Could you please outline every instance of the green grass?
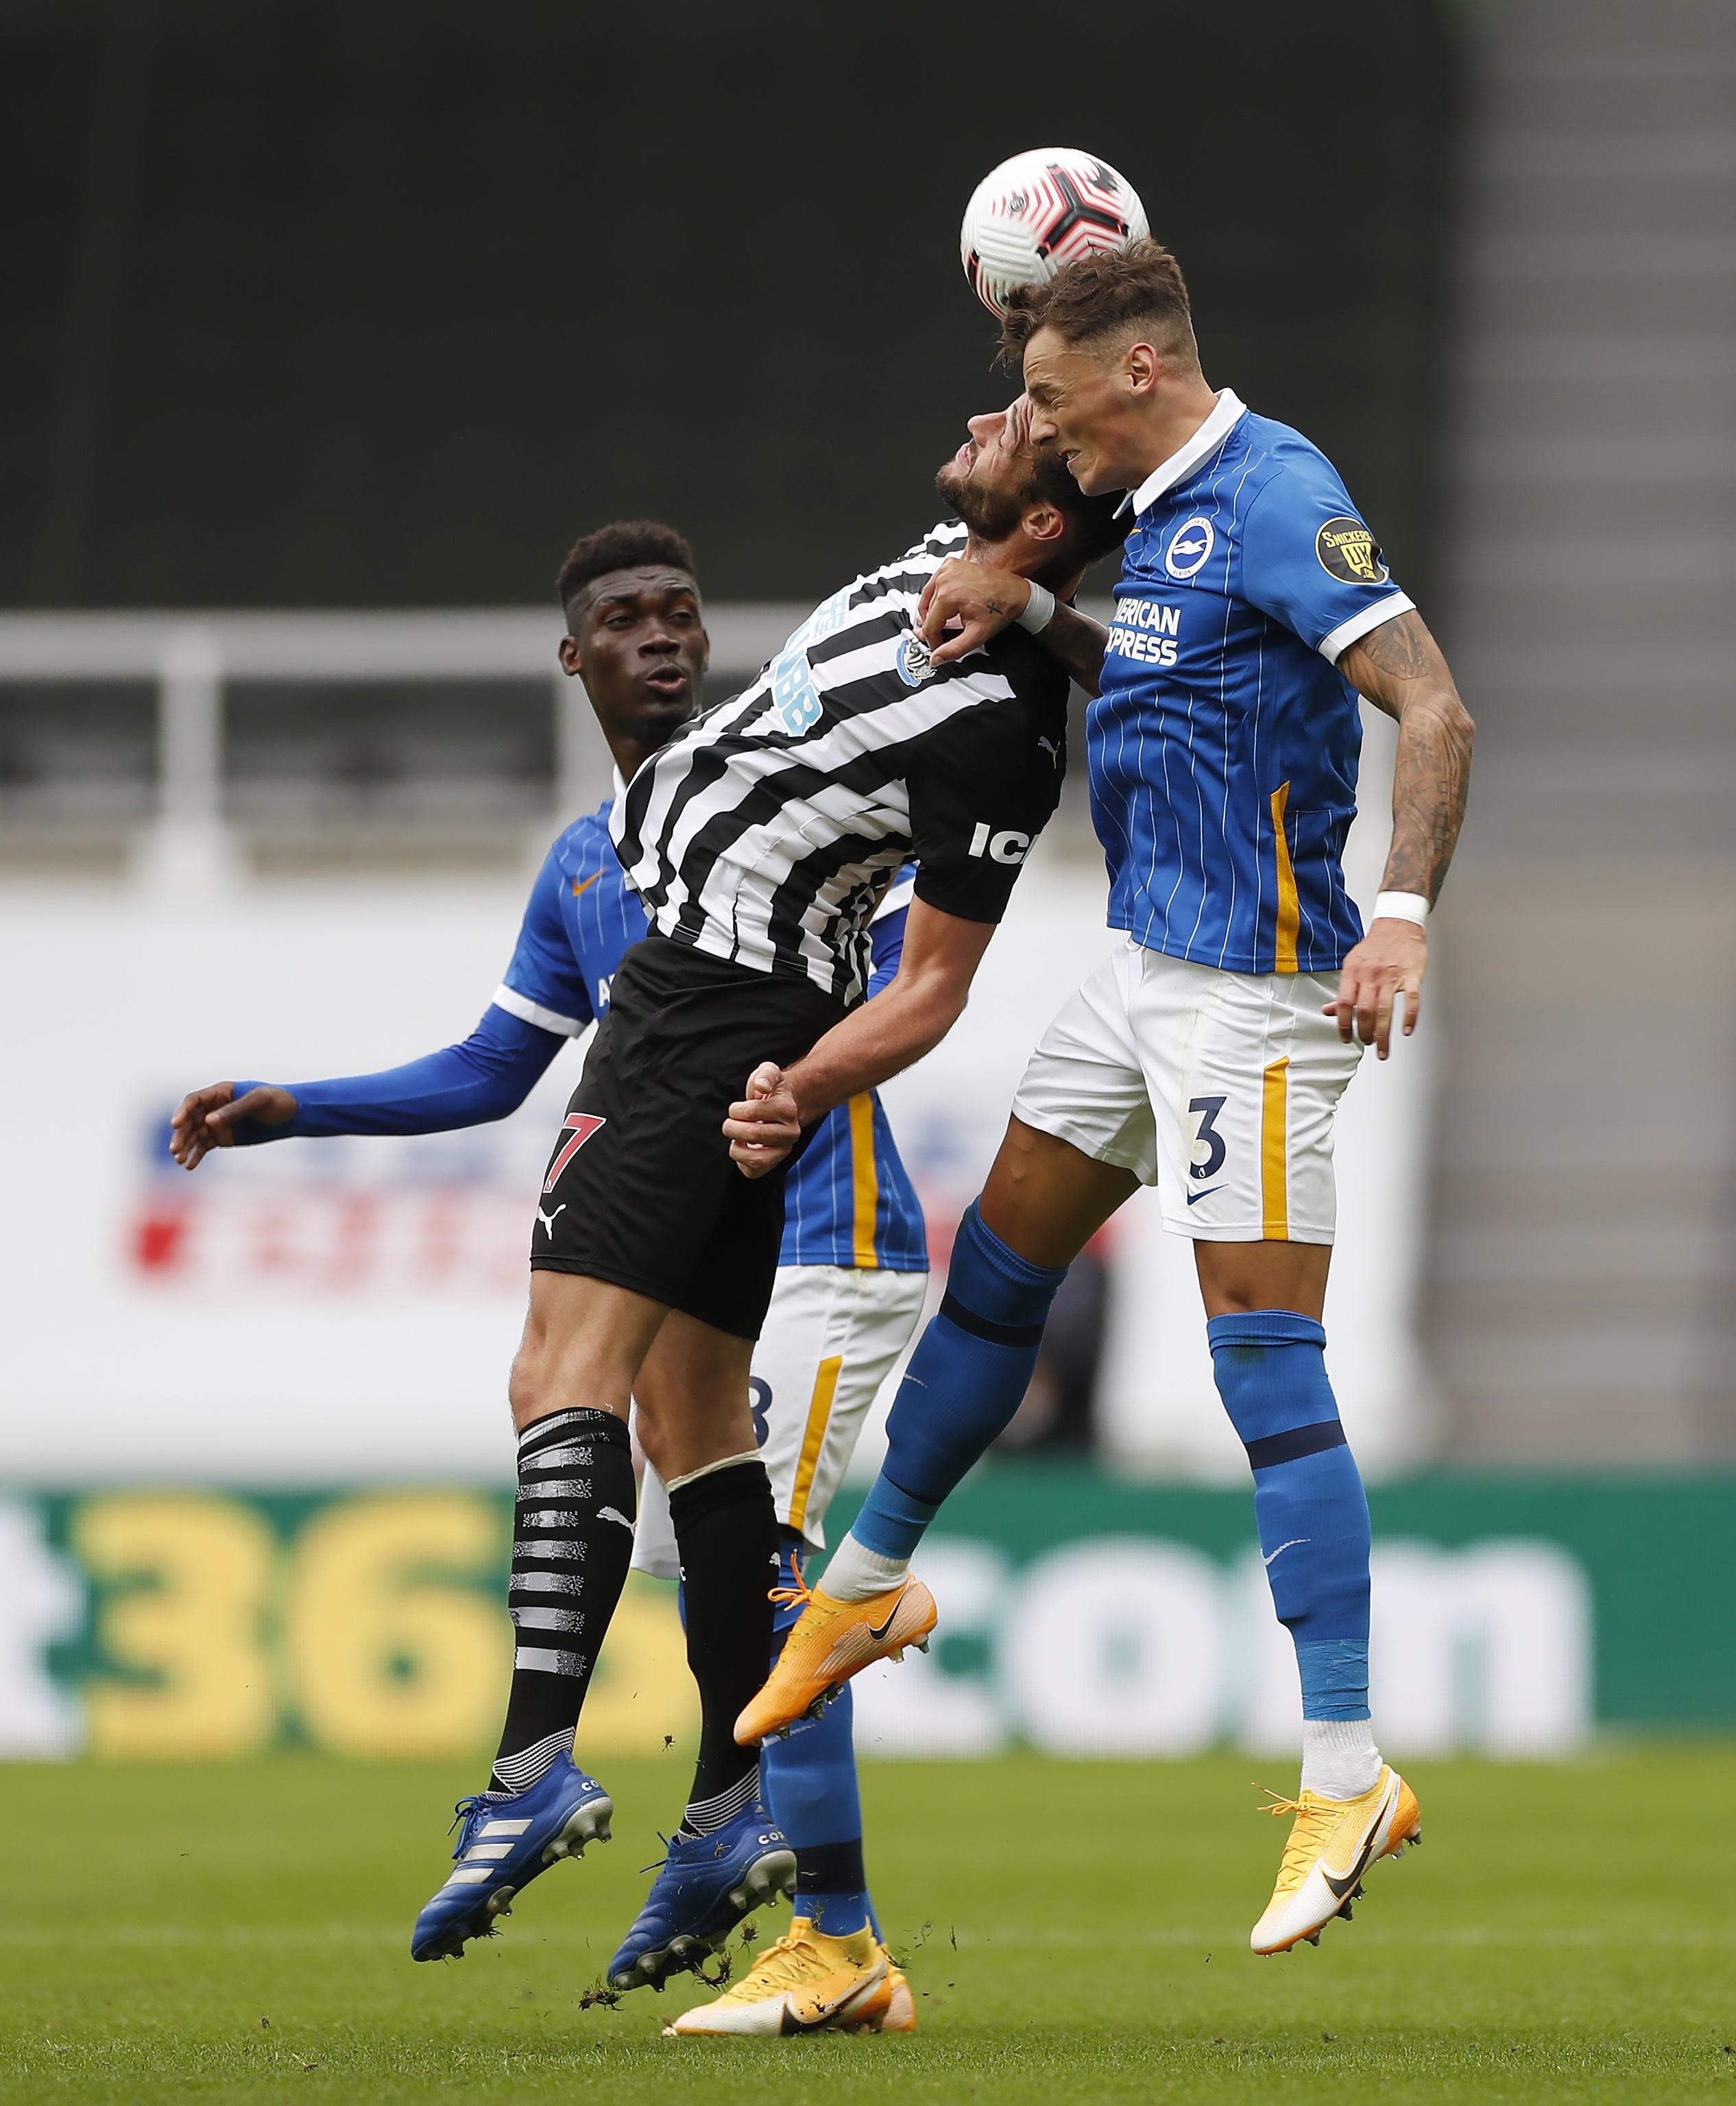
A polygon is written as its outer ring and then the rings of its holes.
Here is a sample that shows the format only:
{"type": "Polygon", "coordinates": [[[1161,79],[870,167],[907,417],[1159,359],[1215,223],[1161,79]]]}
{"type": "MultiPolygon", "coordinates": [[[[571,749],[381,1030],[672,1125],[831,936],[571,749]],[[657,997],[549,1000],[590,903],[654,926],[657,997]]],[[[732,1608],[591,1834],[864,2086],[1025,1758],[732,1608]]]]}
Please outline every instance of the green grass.
{"type": "Polygon", "coordinates": [[[1180,1765],[1062,1765],[1027,1758],[981,1765],[879,1765],[867,1776],[871,1860],[889,1933],[917,1987],[923,2028],[915,2038],[676,2042],[657,2032],[692,1988],[581,2011],[578,2001],[630,1919],[682,1781],[675,1762],[610,1766],[617,1840],[531,1889],[501,1935],[455,1965],[413,1966],[407,1929],[441,1868],[441,1810],[473,1780],[455,1767],[343,1765],[309,1757],[208,1768],[85,1766],[12,1771],[0,1925],[0,2095],[9,2101],[554,2100],[665,2106],[855,2106],[855,2102],[1308,2099],[1598,2101],[1736,2095],[1736,1936],[1727,1791],[1734,1750],[1688,1747],[1625,1750],[1564,1768],[1441,1764],[1417,1770],[1429,1847],[1373,1874],[1357,1920],[1286,1959],[1255,1961],[1245,1942],[1273,1871],[1282,1831],[1254,1815],[1247,1758],[1180,1765]]]}

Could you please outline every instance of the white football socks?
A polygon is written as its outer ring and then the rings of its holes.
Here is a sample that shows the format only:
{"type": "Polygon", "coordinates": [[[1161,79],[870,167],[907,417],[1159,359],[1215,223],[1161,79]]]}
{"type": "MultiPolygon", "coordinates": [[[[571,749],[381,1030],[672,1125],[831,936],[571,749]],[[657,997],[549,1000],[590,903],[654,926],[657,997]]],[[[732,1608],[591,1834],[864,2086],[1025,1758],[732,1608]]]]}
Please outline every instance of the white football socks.
{"type": "Polygon", "coordinates": [[[1345,1800],[1358,1797],[1373,1789],[1379,1777],[1383,1762],[1369,1720],[1303,1720],[1302,1789],[1330,1799],[1345,1800]]]}
{"type": "Polygon", "coordinates": [[[847,1534],[830,1559],[818,1584],[831,1598],[848,1602],[860,1602],[900,1586],[909,1574],[909,1559],[884,1557],[861,1544],[853,1534],[847,1534]]]}

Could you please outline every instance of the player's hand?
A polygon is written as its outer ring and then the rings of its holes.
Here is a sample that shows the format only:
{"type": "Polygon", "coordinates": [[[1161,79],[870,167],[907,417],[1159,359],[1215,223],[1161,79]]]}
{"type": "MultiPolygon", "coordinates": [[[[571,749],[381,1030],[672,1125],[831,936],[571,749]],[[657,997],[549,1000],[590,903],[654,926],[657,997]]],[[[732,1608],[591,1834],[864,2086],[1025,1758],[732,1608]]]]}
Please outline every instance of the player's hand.
{"type": "Polygon", "coordinates": [[[187,1171],[194,1170],[212,1148],[235,1146],[236,1124],[244,1118],[254,1118],[267,1125],[280,1125],[292,1118],[298,1108],[298,1099],[289,1091],[273,1086],[260,1085],[236,1100],[233,1082],[223,1082],[192,1092],[184,1098],[171,1118],[170,1154],[187,1171]]]}
{"type": "Polygon", "coordinates": [[[926,585],[918,603],[917,637],[930,649],[931,661],[935,666],[953,662],[989,642],[1025,610],[1030,598],[1029,580],[1016,573],[951,558],[940,566],[926,585]]]}
{"type": "Polygon", "coordinates": [[[733,1104],[722,1130],[730,1140],[730,1157],[744,1176],[752,1178],[763,1176],[781,1164],[801,1137],[801,1124],[795,1098],[786,1081],[783,1069],[775,1064],[765,1061],[748,1078],[745,1098],[733,1104]]]}
{"type": "Polygon", "coordinates": [[[1375,920],[1361,942],[1352,950],[1343,962],[1337,999],[1324,1007],[1323,1014],[1336,1018],[1342,1041],[1375,1045],[1379,1060],[1388,1059],[1395,998],[1402,993],[1405,998],[1402,1035],[1412,1034],[1420,1014],[1421,991],[1427,969],[1427,943],[1424,929],[1408,921],[1395,918],[1375,920]]]}

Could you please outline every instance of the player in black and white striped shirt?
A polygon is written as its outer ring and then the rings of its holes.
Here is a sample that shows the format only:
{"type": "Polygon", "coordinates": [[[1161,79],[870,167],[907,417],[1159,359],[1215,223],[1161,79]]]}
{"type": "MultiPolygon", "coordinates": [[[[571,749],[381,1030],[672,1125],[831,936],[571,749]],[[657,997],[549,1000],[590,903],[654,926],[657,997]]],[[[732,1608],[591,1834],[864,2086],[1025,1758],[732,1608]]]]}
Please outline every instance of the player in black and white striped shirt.
{"type": "Polygon", "coordinates": [[[774,1506],[749,1414],[748,1364],[774,1282],[790,1134],[920,1058],[955,1021],[1030,844],[1055,809],[1064,768],[1067,677],[1025,625],[938,670],[915,634],[922,589],[946,558],[965,552],[1062,596],[1122,537],[1114,499],[1086,499],[1056,460],[1034,453],[1024,403],[976,420],[940,486],[961,518],[825,601],[744,694],[697,718],[638,772],[612,822],[621,859],[648,908],[654,932],[624,957],[550,1166],[533,1243],[531,1306],[511,1389],[519,1430],[555,1412],[638,1410],[641,1438],[664,1474],[685,1587],[689,1654],[702,1696],[701,1746],[692,1799],[647,1906],[608,1971],[617,1987],[653,1982],[722,1935],[788,1853],[756,1801],[757,1755],[733,1741],[736,1715],[763,1680],[774,1636],[768,1588],[778,1554],[774,1506]],[[886,884],[912,858],[918,867],[897,977],[867,1005],[867,925],[886,884]]]}
{"type": "Polygon", "coordinates": [[[1065,676],[1024,633],[1008,632],[1006,648],[935,669],[913,627],[921,593],[942,563],[972,545],[971,530],[962,521],[944,522],[892,562],[844,586],[814,612],[745,693],[701,716],[640,771],[612,820],[617,849],[661,935],[766,972],[805,977],[842,1001],[858,999],[865,978],[867,923],[881,888],[908,854],[922,867],[917,894],[971,920],[997,921],[1017,865],[1053,809],[1061,773],[1065,676]]]}

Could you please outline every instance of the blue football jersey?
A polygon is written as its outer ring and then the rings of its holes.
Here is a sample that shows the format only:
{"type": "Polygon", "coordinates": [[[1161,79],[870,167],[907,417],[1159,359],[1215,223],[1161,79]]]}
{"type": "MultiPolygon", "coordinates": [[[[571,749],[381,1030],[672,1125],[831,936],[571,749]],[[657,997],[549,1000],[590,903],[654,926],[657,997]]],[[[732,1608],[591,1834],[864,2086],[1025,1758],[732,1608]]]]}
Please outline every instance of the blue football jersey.
{"type": "Polygon", "coordinates": [[[1251,413],[1227,389],[1201,430],[1129,497],[1136,518],[1116,594],[1100,692],[1087,717],[1093,818],[1111,876],[1110,922],[1149,949],[1238,972],[1322,972],[1338,967],[1363,930],[1344,886],[1340,858],[1355,808],[1361,725],[1358,697],[1335,663],[1351,643],[1413,605],[1393,582],[1379,550],[1326,456],[1294,429],[1251,413]]]}
{"type": "MultiPolygon", "coordinates": [[[[787,1265],[827,1265],[926,1272],[928,1261],[922,1212],[895,1146],[878,1092],[868,1091],[836,1109],[814,1134],[786,1185],[786,1221],[779,1262],[787,1265]]],[[[868,994],[877,993],[895,974],[913,886],[914,867],[906,864],[881,903],[869,928],[872,962],[868,994]]]]}
{"type": "MultiPolygon", "coordinates": [[[[648,922],[639,898],[628,886],[608,831],[612,799],[569,827],[555,841],[535,881],[515,951],[493,1001],[509,1013],[548,1031],[576,1037],[608,1010],[612,979],[627,948],[647,935],[648,922]]],[[[814,1132],[786,1185],[786,1220],[779,1263],[926,1271],[928,1264],[922,1213],[877,1094],[870,1091],[834,1110],[814,1132]]],[[[908,868],[886,894],[871,930],[874,993],[895,973],[913,887],[908,868]]]]}

